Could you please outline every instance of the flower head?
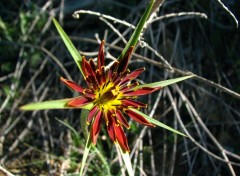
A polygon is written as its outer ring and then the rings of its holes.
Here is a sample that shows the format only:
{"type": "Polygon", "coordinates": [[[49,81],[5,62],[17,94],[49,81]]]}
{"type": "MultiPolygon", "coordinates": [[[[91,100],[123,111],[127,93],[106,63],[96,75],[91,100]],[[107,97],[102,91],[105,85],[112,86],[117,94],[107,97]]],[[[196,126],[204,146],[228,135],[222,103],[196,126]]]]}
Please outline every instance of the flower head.
{"type": "Polygon", "coordinates": [[[61,78],[61,81],[74,90],[80,93],[80,96],[71,99],[67,104],[67,106],[74,107],[80,107],[93,102],[93,106],[89,113],[87,120],[88,124],[92,123],[90,135],[92,143],[96,144],[102,121],[105,121],[108,133],[111,140],[119,144],[124,152],[128,152],[129,148],[127,140],[122,127],[130,128],[125,116],[128,116],[139,123],[145,125],[153,127],[154,125],[142,116],[131,110],[133,108],[137,109],[142,108],[147,108],[146,104],[136,101],[136,97],[148,94],[160,89],[161,88],[143,87],[137,88],[139,82],[133,81],[146,69],[140,68],[132,72],[127,69],[128,63],[131,57],[133,50],[132,46],[120,61],[116,61],[111,65],[109,69],[105,69],[104,46],[104,41],[101,42],[96,65],[91,58],[88,62],[83,56],[81,65],[84,75],[85,80],[87,84],[87,88],[84,88],[74,82],[61,78]]]}

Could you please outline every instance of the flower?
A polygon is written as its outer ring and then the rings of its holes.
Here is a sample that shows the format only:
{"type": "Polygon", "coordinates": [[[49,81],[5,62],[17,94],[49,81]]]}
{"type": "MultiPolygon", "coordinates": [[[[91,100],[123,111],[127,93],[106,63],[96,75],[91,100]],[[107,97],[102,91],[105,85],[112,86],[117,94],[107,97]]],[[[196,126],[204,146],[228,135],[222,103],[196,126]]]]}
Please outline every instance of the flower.
{"type": "Polygon", "coordinates": [[[146,69],[140,68],[132,72],[127,69],[128,63],[131,57],[134,48],[132,46],[120,61],[116,61],[111,65],[109,69],[106,69],[104,65],[105,60],[104,55],[104,41],[102,41],[99,50],[97,62],[97,66],[91,58],[88,62],[85,57],[82,57],[81,67],[84,74],[84,78],[87,84],[87,89],[73,82],[65,79],[61,77],[61,81],[67,85],[70,88],[80,93],[80,96],[74,98],[67,102],[67,106],[74,107],[80,107],[93,102],[93,106],[87,118],[87,124],[92,124],[91,126],[90,137],[93,144],[96,144],[102,121],[105,121],[108,133],[111,140],[119,144],[123,152],[129,152],[128,142],[123,130],[123,126],[129,129],[130,127],[124,115],[128,116],[139,123],[148,126],[153,127],[155,126],[142,116],[130,109],[135,108],[135,109],[146,108],[146,104],[134,100],[139,96],[148,94],[160,89],[160,87],[155,88],[149,87],[143,87],[137,88],[139,82],[133,81],[136,78],[146,69]]]}

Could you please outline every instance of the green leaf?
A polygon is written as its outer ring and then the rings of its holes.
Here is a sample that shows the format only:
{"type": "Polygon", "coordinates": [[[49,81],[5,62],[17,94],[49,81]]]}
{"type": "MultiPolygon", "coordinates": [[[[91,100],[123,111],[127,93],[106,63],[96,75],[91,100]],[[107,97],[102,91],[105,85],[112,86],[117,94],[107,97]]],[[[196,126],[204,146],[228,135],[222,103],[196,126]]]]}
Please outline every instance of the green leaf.
{"type": "Polygon", "coordinates": [[[134,174],[130,158],[129,153],[130,152],[125,152],[123,151],[118,143],[115,143],[115,144],[117,148],[118,150],[119,148],[119,150],[124,162],[129,176],[134,176],[134,174]]]}
{"type": "Polygon", "coordinates": [[[135,87],[134,89],[138,89],[144,87],[154,87],[152,88],[157,87],[161,87],[161,88],[175,83],[188,79],[193,77],[195,75],[189,75],[191,76],[187,76],[171,79],[162,81],[153,83],[146,84],[140,85],[135,87]]]}
{"type": "Polygon", "coordinates": [[[78,140],[80,140],[80,137],[77,131],[69,124],[68,123],[61,120],[57,118],[55,118],[56,120],[64,125],[70,129],[73,133],[77,139],[78,140]]]}
{"type": "Polygon", "coordinates": [[[174,133],[187,137],[186,135],[168,126],[154,119],[139,111],[135,109],[131,108],[130,108],[131,110],[146,118],[147,120],[153,124],[157,125],[158,126],[166,129],[174,133]]]}
{"type": "MultiPolygon", "coordinates": [[[[67,106],[67,102],[68,102],[72,99],[61,99],[59,100],[53,100],[40,102],[32,103],[25,105],[21,106],[20,109],[21,110],[29,110],[27,111],[39,110],[56,109],[70,109],[74,108],[76,109],[76,107],[71,107],[67,106]]],[[[81,107],[78,107],[77,110],[78,108],[85,109],[91,109],[93,105],[93,103],[90,103],[81,107]]]]}
{"type": "Polygon", "coordinates": [[[76,63],[80,70],[83,76],[85,76],[82,70],[81,66],[82,58],[80,54],[71,41],[60,25],[55,18],[52,18],[53,21],[58,31],[66,46],[76,63]]]}
{"type": "Polygon", "coordinates": [[[90,133],[89,133],[87,141],[85,147],[82,161],[81,165],[80,174],[78,175],[82,176],[84,167],[87,159],[87,157],[89,154],[90,149],[92,145],[90,144],[92,144],[90,138],[90,133]]]}
{"type": "Polygon", "coordinates": [[[87,119],[89,112],[90,111],[86,109],[82,109],[81,112],[80,118],[81,128],[83,132],[85,138],[87,139],[88,135],[88,130],[87,119]]]}
{"type": "Polygon", "coordinates": [[[130,48],[131,47],[136,45],[138,41],[140,35],[145,23],[147,20],[149,16],[154,3],[154,0],[151,0],[151,1],[144,13],[137,26],[129,40],[122,52],[118,58],[119,62],[120,61],[130,48]]]}

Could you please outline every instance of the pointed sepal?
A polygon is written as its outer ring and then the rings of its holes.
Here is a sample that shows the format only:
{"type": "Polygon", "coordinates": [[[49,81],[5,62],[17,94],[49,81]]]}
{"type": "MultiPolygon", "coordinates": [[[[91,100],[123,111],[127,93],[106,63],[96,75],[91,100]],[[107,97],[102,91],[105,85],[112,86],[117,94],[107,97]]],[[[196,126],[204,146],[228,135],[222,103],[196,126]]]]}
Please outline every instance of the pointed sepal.
{"type": "Polygon", "coordinates": [[[79,52],[75,47],[71,40],[70,40],[68,36],[62,28],[55,18],[52,18],[53,22],[57,29],[68,50],[76,63],[78,67],[83,75],[84,76],[81,66],[82,58],[79,52]]]}
{"type": "Polygon", "coordinates": [[[186,135],[180,132],[179,131],[172,128],[156,120],[155,119],[148,116],[140,111],[136,110],[137,109],[130,108],[131,110],[137,114],[138,114],[143,117],[147,120],[153,124],[155,124],[155,125],[166,129],[174,133],[187,137],[186,135]]]}
{"type": "MultiPolygon", "coordinates": [[[[68,102],[73,100],[75,98],[70,98],[72,99],[66,99],[54,100],[39,102],[27,104],[20,107],[20,110],[31,111],[36,110],[40,110],[57,109],[65,109],[76,108],[76,107],[72,107],[68,105],[68,102]]],[[[90,103],[83,105],[85,106],[77,107],[77,108],[87,109],[91,109],[93,107],[93,103],[89,102],[90,103]]]]}

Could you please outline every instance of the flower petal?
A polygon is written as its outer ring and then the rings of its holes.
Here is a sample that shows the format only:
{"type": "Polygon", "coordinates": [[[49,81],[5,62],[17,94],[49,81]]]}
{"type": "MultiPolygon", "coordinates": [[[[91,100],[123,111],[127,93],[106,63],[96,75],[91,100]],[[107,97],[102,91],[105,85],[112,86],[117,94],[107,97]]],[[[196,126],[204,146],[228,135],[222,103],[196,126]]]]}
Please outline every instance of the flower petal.
{"type": "Polygon", "coordinates": [[[142,116],[131,110],[128,110],[128,109],[124,111],[127,115],[139,123],[147,126],[154,127],[156,127],[152,124],[142,116]]]}
{"type": "Polygon", "coordinates": [[[90,123],[91,122],[93,118],[96,114],[99,109],[98,106],[94,106],[90,111],[88,115],[87,122],[89,125],[90,123]]]}
{"type": "Polygon", "coordinates": [[[118,143],[124,152],[129,151],[130,151],[129,149],[127,140],[122,128],[121,125],[119,125],[115,124],[112,118],[110,117],[108,117],[109,120],[107,124],[107,129],[109,136],[111,140],[118,143]]]}
{"type": "Polygon", "coordinates": [[[99,111],[96,116],[94,120],[92,126],[91,131],[90,135],[91,134],[92,143],[95,145],[97,141],[98,133],[99,135],[101,123],[102,111],[99,111]]]}
{"type": "Polygon", "coordinates": [[[88,98],[93,99],[97,96],[93,93],[89,93],[88,91],[85,91],[86,89],[83,91],[83,94],[88,98]]]}
{"type": "Polygon", "coordinates": [[[125,85],[121,86],[120,91],[124,93],[125,92],[132,90],[134,88],[140,84],[137,82],[135,82],[129,85],[125,85]]]}
{"type": "Polygon", "coordinates": [[[127,139],[121,126],[122,125],[114,125],[114,129],[116,138],[117,141],[124,153],[127,152],[131,151],[130,150],[129,148],[127,139]]]}
{"type": "Polygon", "coordinates": [[[106,82],[106,75],[105,70],[105,66],[102,66],[101,69],[102,74],[101,77],[101,82],[102,84],[106,82]]]}
{"type": "Polygon", "coordinates": [[[113,61],[115,62],[111,65],[109,70],[113,71],[111,72],[116,72],[117,68],[119,64],[119,61],[115,60],[117,61],[113,61]]]}
{"type": "Polygon", "coordinates": [[[96,79],[92,76],[86,76],[85,79],[86,82],[88,87],[91,89],[96,89],[98,86],[96,81],[93,81],[96,79]]]}
{"type": "Polygon", "coordinates": [[[127,121],[123,115],[120,110],[116,110],[115,115],[116,113],[117,119],[120,123],[120,124],[124,125],[128,130],[130,127],[127,121]]]}
{"type": "Polygon", "coordinates": [[[119,63],[117,70],[118,73],[123,72],[125,71],[128,65],[128,63],[130,59],[133,52],[134,47],[133,46],[131,47],[130,48],[126,54],[119,63]]]}
{"type": "Polygon", "coordinates": [[[131,99],[123,99],[122,102],[123,105],[127,107],[141,108],[145,108],[148,106],[146,104],[136,101],[135,101],[131,99]]]}
{"type": "MultiPolygon", "coordinates": [[[[78,85],[74,82],[67,80],[62,77],[60,78],[62,82],[66,84],[67,86],[74,90],[79,92],[83,94],[88,98],[94,99],[95,97],[95,95],[91,89],[85,89],[82,87],[78,85]]],[[[91,76],[86,76],[89,77],[93,77],[91,76]]]]}
{"type": "Polygon", "coordinates": [[[85,97],[81,96],[74,98],[66,104],[69,106],[76,107],[80,107],[90,102],[91,102],[91,100],[85,97]]]}
{"type": "Polygon", "coordinates": [[[116,141],[114,128],[114,124],[112,120],[113,119],[109,119],[107,123],[105,124],[107,124],[107,128],[108,134],[110,138],[112,141],[116,141]]]}
{"type": "Polygon", "coordinates": [[[103,82],[103,76],[105,76],[104,71],[103,73],[101,68],[101,70],[97,69],[96,72],[96,82],[98,83],[98,87],[102,86],[103,82]]]}
{"type": "Polygon", "coordinates": [[[62,76],[60,79],[60,80],[70,88],[81,93],[83,93],[84,89],[84,88],[76,84],[76,83],[63,78],[62,76]]]}
{"type": "Polygon", "coordinates": [[[94,63],[93,59],[90,59],[89,62],[90,65],[92,70],[95,71],[96,69],[95,63],[94,63]]]}
{"type": "Polygon", "coordinates": [[[85,76],[91,76],[95,77],[95,71],[94,73],[95,69],[92,68],[92,64],[91,66],[90,64],[83,55],[82,60],[82,68],[85,74],[85,76]]]}
{"type": "Polygon", "coordinates": [[[88,63],[85,57],[83,56],[82,55],[82,60],[81,67],[83,71],[85,77],[88,76],[89,76],[89,71],[88,71],[86,66],[88,63]]]}
{"type": "Polygon", "coordinates": [[[121,78],[117,73],[113,80],[113,82],[116,86],[117,85],[120,83],[121,79],[121,78]]]}
{"type": "Polygon", "coordinates": [[[126,82],[130,80],[132,80],[138,77],[145,69],[146,68],[140,68],[132,72],[126,76],[121,80],[120,84],[124,84],[126,82]]]}
{"type": "Polygon", "coordinates": [[[131,90],[123,93],[125,94],[122,96],[137,96],[149,94],[160,89],[160,87],[158,88],[144,87],[141,88],[136,90],[131,90]]]}
{"type": "Polygon", "coordinates": [[[100,71],[103,65],[104,67],[104,59],[105,61],[104,54],[104,45],[105,41],[103,40],[102,40],[99,50],[98,55],[97,66],[100,71]]]}

